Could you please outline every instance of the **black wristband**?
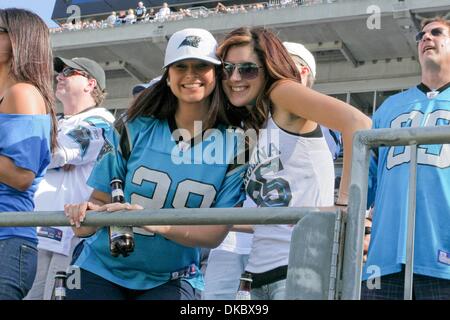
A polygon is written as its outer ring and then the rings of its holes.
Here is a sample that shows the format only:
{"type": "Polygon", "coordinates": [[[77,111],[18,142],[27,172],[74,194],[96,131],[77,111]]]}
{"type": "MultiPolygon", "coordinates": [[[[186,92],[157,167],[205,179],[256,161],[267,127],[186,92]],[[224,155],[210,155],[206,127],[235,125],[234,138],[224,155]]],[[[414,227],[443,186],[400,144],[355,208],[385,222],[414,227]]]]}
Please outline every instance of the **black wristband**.
{"type": "Polygon", "coordinates": [[[343,204],[335,203],[335,206],[340,206],[347,207],[348,205],[347,204],[343,204]]]}

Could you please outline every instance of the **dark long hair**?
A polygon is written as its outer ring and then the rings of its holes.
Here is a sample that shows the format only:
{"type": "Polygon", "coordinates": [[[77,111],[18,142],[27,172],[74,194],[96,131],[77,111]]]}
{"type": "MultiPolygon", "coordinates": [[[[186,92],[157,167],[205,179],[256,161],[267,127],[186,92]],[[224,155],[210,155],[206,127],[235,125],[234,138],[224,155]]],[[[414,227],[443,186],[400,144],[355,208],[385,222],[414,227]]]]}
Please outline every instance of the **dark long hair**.
{"type": "Polygon", "coordinates": [[[57,132],[57,123],[55,109],[55,103],[53,89],[53,60],[48,28],[42,19],[34,13],[24,9],[10,8],[5,9],[0,9],[0,19],[7,28],[12,47],[12,53],[10,75],[16,82],[28,83],[36,87],[41,94],[44,100],[47,114],[51,116],[52,125],[51,134],[51,149],[53,150],[57,144],[56,138],[57,132]]]}
{"type": "Polygon", "coordinates": [[[241,27],[230,32],[218,47],[217,54],[223,61],[227,55],[229,49],[236,46],[240,46],[251,45],[262,64],[264,68],[265,82],[264,86],[258,95],[256,101],[256,106],[249,109],[242,107],[234,107],[228,101],[227,112],[227,116],[234,125],[238,125],[243,124],[244,129],[252,128],[258,130],[264,126],[269,116],[270,108],[271,104],[269,96],[271,90],[276,82],[284,79],[288,79],[301,82],[301,76],[294,62],[285,48],[281,41],[274,33],[267,29],[259,27],[250,28],[248,27],[241,27]]]}
{"type": "MultiPolygon", "coordinates": [[[[148,88],[142,91],[127,110],[126,117],[121,119],[117,124],[120,129],[124,122],[131,121],[140,116],[152,116],[158,119],[168,119],[175,115],[178,105],[178,99],[172,92],[170,88],[167,84],[168,70],[168,66],[162,76],[160,81],[148,88]]],[[[229,124],[225,111],[224,105],[225,97],[220,81],[221,67],[215,67],[216,84],[214,89],[209,97],[209,105],[206,123],[203,123],[203,130],[214,128],[218,123],[229,124]]]]}

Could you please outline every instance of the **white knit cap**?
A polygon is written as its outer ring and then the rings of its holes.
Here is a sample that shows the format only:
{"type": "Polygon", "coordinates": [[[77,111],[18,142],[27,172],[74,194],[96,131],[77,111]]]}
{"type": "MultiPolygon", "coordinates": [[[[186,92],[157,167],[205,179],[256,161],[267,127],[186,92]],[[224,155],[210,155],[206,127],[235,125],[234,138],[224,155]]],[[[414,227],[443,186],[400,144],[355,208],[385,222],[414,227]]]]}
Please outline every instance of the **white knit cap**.
{"type": "Polygon", "coordinates": [[[216,55],[217,41],[209,31],[203,29],[193,28],[188,28],[174,33],[169,39],[165,54],[164,67],[165,68],[175,62],[187,59],[197,59],[209,62],[218,65],[222,64],[216,55]]]}
{"type": "Polygon", "coordinates": [[[283,44],[289,53],[289,54],[297,56],[303,60],[307,65],[311,71],[312,74],[315,79],[316,75],[316,63],[314,57],[310,51],[300,43],[287,42],[283,42],[283,44]]]}

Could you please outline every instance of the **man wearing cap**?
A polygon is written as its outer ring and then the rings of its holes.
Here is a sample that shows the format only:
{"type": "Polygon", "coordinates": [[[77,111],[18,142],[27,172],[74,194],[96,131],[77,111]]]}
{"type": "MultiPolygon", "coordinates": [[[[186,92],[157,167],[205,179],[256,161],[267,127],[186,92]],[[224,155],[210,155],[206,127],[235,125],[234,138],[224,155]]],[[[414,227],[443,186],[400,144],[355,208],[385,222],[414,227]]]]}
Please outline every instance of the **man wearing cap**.
{"type": "Polygon", "coordinates": [[[152,79],[152,80],[146,83],[141,83],[136,85],[132,88],[132,92],[133,98],[135,98],[144,90],[154,85],[159,81],[160,81],[162,76],[159,76],[152,79]]]}
{"type": "MultiPolygon", "coordinates": [[[[301,74],[302,84],[303,84],[311,89],[315,81],[316,75],[316,63],[314,57],[310,51],[300,43],[287,42],[283,42],[283,46],[284,45],[294,61],[301,74]]],[[[331,153],[332,153],[333,161],[337,159],[341,151],[342,142],[341,135],[339,132],[331,130],[321,125],[321,129],[331,153]]]]}
{"type": "MultiPolygon", "coordinates": [[[[99,107],[105,96],[105,73],[101,66],[93,60],[84,57],[69,59],[57,57],[54,60],[54,69],[57,74],[56,98],[63,104],[64,116],[58,123],[58,146],[52,156],[52,161],[44,178],[36,191],[35,198],[36,211],[63,211],[65,203],[72,203],[84,201],[88,199],[93,189],[85,184],[104,145],[104,134],[109,130],[114,119],[113,115],[104,108],[99,107]]],[[[54,277],[57,271],[65,271],[69,265],[73,248],[78,241],[70,227],[38,227],[38,233],[39,245],[37,274],[32,288],[25,299],[51,299],[54,277]]]]}

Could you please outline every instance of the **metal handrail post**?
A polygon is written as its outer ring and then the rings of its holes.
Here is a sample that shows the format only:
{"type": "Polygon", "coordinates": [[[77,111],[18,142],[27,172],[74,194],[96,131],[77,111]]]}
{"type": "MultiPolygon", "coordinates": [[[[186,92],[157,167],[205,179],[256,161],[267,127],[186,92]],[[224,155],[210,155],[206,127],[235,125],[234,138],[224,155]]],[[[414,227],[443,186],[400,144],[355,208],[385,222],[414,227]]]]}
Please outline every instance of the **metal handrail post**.
{"type": "Polygon", "coordinates": [[[405,274],[404,295],[404,300],[412,300],[413,284],[414,249],[415,230],[416,210],[416,187],[417,165],[417,145],[413,144],[411,147],[410,174],[409,181],[409,188],[408,211],[407,229],[406,252],[405,274]]]}
{"type": "Polygon", "coordinates": [[[342,299],[349,299],[356,300],[360,299],[361,281],[363,258],[363,246],[364,222],[366,209],[368,182],[369,160],[369,148],[367,144],[364,140],[365,131],[360,131],[355,134],[353,140],[352,166],[351,175],[351,181],[349,189],[349,201],[346,224],[342,282],[342,299]]]}
{"type": "MultiPolygon", "coordinates": [[[[360,299],[360,286],[362,271],[362,256],[364,229],[364,220],[367,196],[369,161],[369,149],[374,147],[383,146],[402,146],[428,144],[446,144],[450,143],[450,126],[438,126],[434,127],[405,128],[393,129],[376,129],[359,131],[355,134],[353,142],[353,149],[351,179],[347,220],[343,269],[343,284],[342,299],[360,299]]],[[[409,210],[415,210],[416,202],[411,202],[412,198],[410,196],[409,210]]],[[[414,189],[409,192],[416,192],[414,183],[414,189]]],[[[415,244],[410,243],[411,247],[415,244]]],[[[412,274],[412,265],[410,265],[412,274]]]]}

